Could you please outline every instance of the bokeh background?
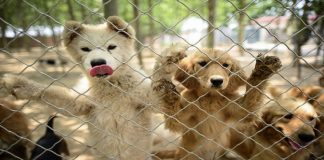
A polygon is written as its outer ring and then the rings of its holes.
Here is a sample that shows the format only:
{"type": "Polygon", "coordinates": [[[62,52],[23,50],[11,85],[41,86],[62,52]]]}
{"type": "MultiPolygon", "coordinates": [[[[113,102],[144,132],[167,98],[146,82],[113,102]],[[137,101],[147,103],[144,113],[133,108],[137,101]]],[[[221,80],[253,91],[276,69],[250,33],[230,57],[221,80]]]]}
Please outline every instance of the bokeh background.
{"type": "MultiPolygon", "coordinates": [[[[279,56],[285,66],[271,80],[271,84],[279,87],[288,89],[294,86],[318,85],[319,78],[323,76],[324,56],[324,0],[318,0],[46,0],[0,0],[0,75],[8,73],[21,74],[42,83],[72,87],[82,76],[78,64],[74,63],[64,50],[61,36],[64,26],[64,22],[70,20],[93,24],[103,23],[108,16],[117,15],[129,22],[137,32],[136,41],[137,56],[132,57],[149,75],[152,71],[155,57],[159,55],[163,49],[173,43],[180,42],[190,44],[193,48],[210,47],[215,47],[226,51],[234,57],[238,59],[246,72],[250,73],[254,65],[256,55],[260,53],[279,56]]],[[[79,117],[60,117],[56,119],[55,126],[56,132],[64,136],[68,140],[71,156],[67,159],[93,159],[86,142],[87,126],[79,117]]],[[[47,110],[45,105],[29,101],[18,101],[11,97],[5,97],[22,107],[18,110],[26,113],[30,123],[29,127],[32,131],[32,140],[36,141],[43,133],[48,117],[53,112],[47,110]]]]}

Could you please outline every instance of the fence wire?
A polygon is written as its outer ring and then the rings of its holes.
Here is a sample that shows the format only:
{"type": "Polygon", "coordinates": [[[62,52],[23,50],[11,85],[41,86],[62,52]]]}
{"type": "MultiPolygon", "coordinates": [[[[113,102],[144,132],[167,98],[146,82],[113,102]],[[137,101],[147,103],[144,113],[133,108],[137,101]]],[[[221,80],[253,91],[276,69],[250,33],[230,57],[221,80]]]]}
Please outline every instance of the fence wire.
{"type": "Polygon", "coordinates": [[[300,159],[324,159],[324,120],[323,57],[324,14],[319,8],[324,5],[320,0],[272,1],[245,0],[241,2],[228,0],[215,2],[225,8],[216,7],[216,11],[206,11],[211,0],[197,2],[179,1],[144,1],[150,4],[147,8],[143,7],[144,2],[135,0],[89,2],[82,0],[59,0],[47,2],[21,0],[20,2],[5,0],[0,2],[1,41],[0,51],[0,159],[175,159],[300,159]],[[102,12],[114,3],[119,4],[108,9],[125,7],[117,12],[120,18],[114,17],[105,18],[102,12]],[[270,16],[265,11],[257,15],[252,10],[268,3],[272,5],[270,16]],[[216,22],[210,22],[205,12],[212,12],[225,19],[216,18],[216,22]],[[79,18],[78,22],[61,22],[70,20],[64,11],[79,18]],[[245,36],[240,40],[240,26],[244,23],[245,36]],[[214,37],[214,46],[207,46],[209,37],[214,37]],[[154,23],[152,33],[146,33],[147,27],[154,23]],[[12,15],[25,16],[30,16],[25,19],[13,18],[12,15]],[[173,17],[162,18],[161,14],[169,15],[174,10],[173,17]],[[243,22],[238,21],[240,16],[247,19],[243,22]],[[163,13],[156,13],[160,6],[163,13]],[[207,26],[213,28],[209,32],[207,26]],[[225,11],[226,15],[218,14],[225,11]],[[146,23],[145,18],[151,23],[146,23]]]}

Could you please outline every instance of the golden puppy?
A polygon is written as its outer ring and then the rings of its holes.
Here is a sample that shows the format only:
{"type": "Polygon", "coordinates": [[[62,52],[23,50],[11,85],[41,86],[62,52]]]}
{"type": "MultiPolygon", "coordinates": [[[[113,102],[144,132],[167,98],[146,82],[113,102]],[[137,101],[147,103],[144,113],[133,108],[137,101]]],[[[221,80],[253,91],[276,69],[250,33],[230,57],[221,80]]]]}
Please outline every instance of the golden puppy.
{"type": "Polygon", "coordinates": [[[265,85],[266,80],[277,70],[281,67],[281,61],[276,57],[258,57],[257,63],[250,77],[247,79],[239,66],[237,61],[224,52],[214,49],[205,49],[201,52],[187,52],[185,47],[178,44],[167,49],[162,53],[162,57],[158,58],[155,68],[155,73],[153,76],[153,86],[155,91],[163,97],[164,103],[162,109],[166,115],[166,127],[172,131],[181,133],[182,137],[178,151],[175,158],[178,159],[217,159],[218,152],[226,147],[227,143],[227,132],[229,127],[239,121],[248,122],[252,121],[250,114],[256,110],[262,98],[262,91],[265,85]],[[176,86],[171,81],[172,76],[186,88],[180,93],[176,90],[176,86]],[[247,84],[246,93],[244,96],[240,96],[236,91],[238,87],[247,84]]]}
{"type": "Polygon", "coordinates": [[[279,159],[298,160],[303,160],[309,157],[312,150],[312,143],[316,138],[316,124],[318,123],[317,114],[313,106],[303,100],[295,98],[291,96],[283,96],[277,97],[277,93],[274,100],[267,104],[265,108],[262,109],[261,116],[261,121],[259,122],[253,127],[242,126],[236,130],[232,129],[230,136],[230,147],[244,159],[267,160],[279,159]]]}
{"type": "Polygon", "coordinates": [[[300,88],[295,87],[288,91],[288,96],[293,96],[299,99],[305,100],[306,101],[313,105],[316,111],[319,116],[320,123],[317,124],[317,129],[318,127],[317,133],[320,137],[315,141],[314,146],[314,151],[312,152],[314,157],[324,157],[324,136],[323,138],[324,130],[324,88],[319,86],[308,86],[304,87],[300,87],[300,88]]]}

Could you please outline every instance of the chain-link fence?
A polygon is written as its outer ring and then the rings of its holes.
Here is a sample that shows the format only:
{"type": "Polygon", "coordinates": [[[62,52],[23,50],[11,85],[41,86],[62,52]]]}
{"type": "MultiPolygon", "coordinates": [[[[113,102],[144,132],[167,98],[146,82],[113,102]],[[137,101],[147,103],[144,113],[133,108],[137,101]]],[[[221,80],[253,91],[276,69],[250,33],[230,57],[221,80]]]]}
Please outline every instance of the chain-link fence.
{"type": "Polygon", "coordinates": [[[210,0],[201,1],[123,0],[86,1],[82,0],[54,0],[50,1],[24,0],[1,0],[0,5],[1,43],[0,66],[0,159],[324,159],[324,117],[323,68],[324,3],[320,0],[268,0],[264,1],[254,0],[226,1],[210,0]]]}

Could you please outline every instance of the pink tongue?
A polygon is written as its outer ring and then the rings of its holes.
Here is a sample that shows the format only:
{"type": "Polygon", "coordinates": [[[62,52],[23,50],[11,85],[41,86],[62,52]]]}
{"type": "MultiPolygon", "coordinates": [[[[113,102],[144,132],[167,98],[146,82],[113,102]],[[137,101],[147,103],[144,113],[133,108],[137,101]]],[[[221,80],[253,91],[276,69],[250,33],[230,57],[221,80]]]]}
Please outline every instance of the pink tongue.
{"type": "Polygon", "coordinates": [[[100,66],[96,66],[92,68],[89,70],[90,76],[95,77],[95,76],[106,75],[111,75],[113,72],[112,68],[110,66],[106,65],[98,65],[100,66]]]}
{"type": "Polygon", "coordinates": [[[290,140],[288,140],[290,144],[294,150],[298,150],[303,147],[297,143],[296,143],[289,139],[290,140]]]}

